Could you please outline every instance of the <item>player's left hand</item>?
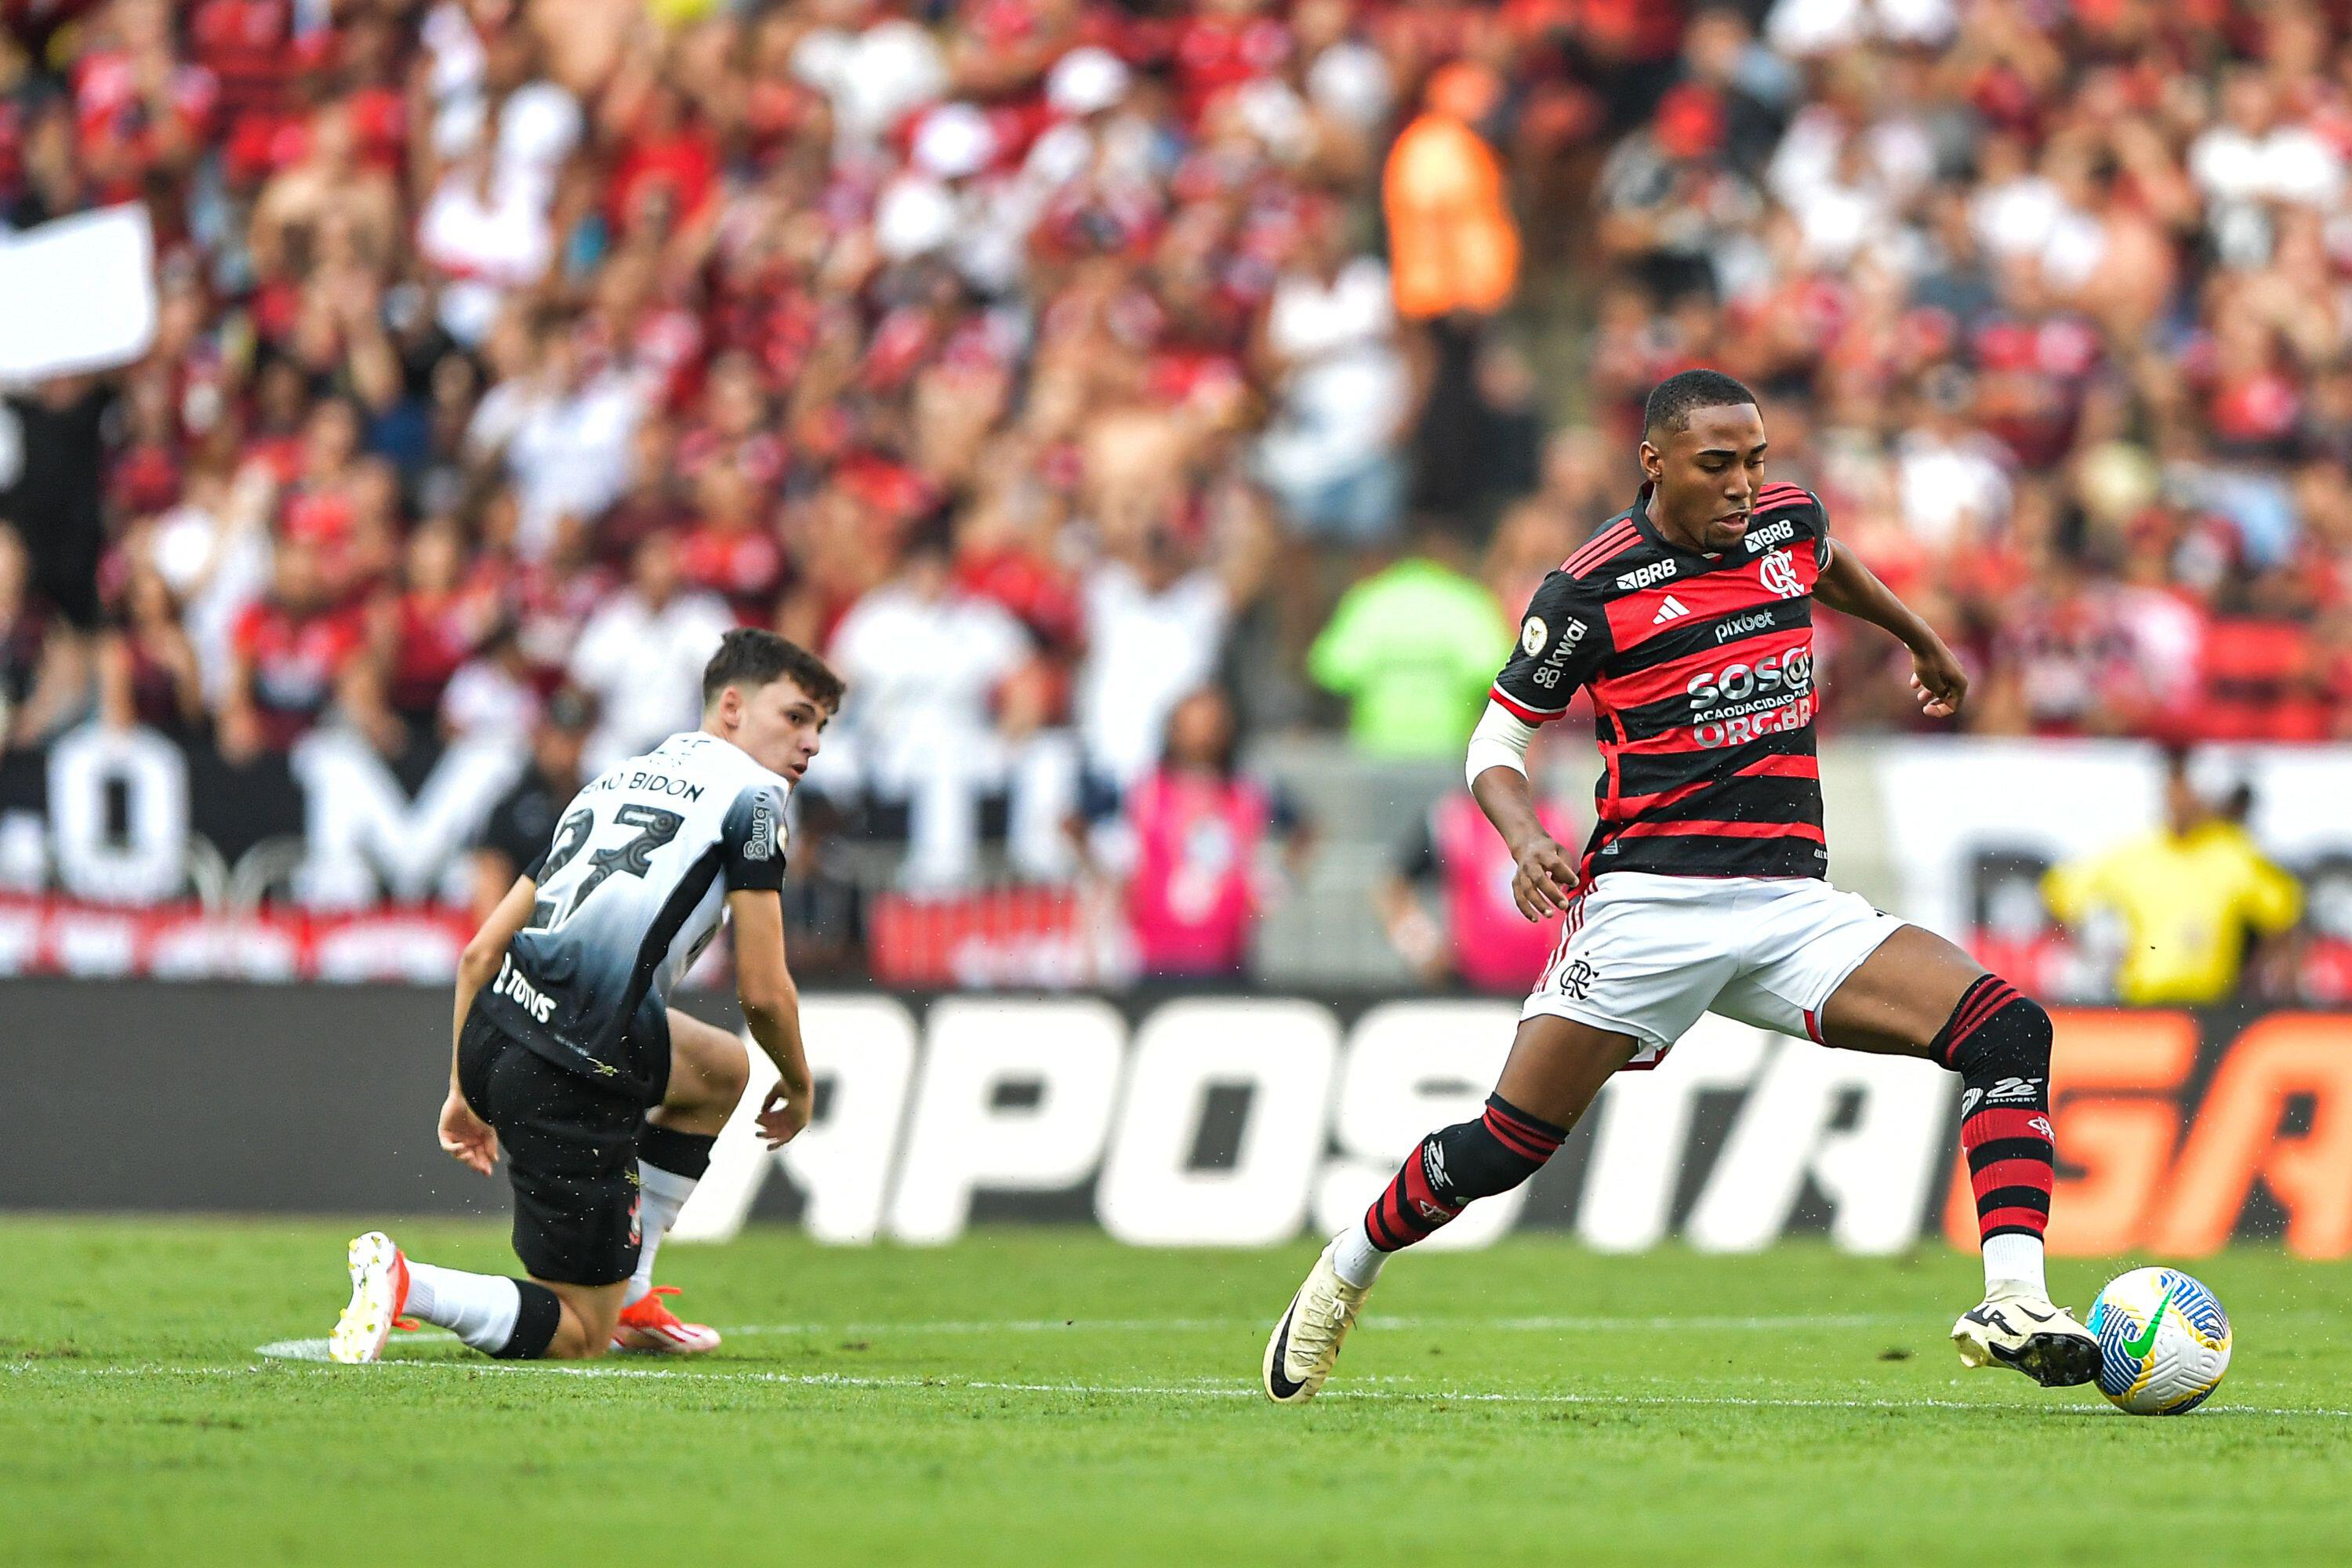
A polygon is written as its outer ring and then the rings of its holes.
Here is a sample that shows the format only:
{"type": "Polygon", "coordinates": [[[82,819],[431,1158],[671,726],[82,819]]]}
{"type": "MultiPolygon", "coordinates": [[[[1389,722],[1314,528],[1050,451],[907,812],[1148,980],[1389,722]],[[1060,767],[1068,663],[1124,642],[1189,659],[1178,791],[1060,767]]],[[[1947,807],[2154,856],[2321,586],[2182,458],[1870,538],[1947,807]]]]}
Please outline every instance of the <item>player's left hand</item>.
{"type": "Polygon", "coordinates": [[[439,1142],[445,1152],[473,1171],[489,1176],[499,1154],[497,1131],[478,1117],[454,1087],[446,1100],[439,1119],[439,1142]]]}
{"type": "Polygon", "coordinates": [[[793,1091],[780,1080],[770,1088],[757,1118],[762,1138],[770,1150],[778,1149],[796,1136],[809,1122],[813,1110],[814,1086],[793,1091]]]}
{"type": "Polygon", "coordinates": [[[1967,675],[1949,648],[1938,641],[1927,650],[1914,650],[1915,669],[1910,683],[1925,715],[1933,718],[1950,718],[1958,712],[1964,702],[1969,684],[1967,675]]]}

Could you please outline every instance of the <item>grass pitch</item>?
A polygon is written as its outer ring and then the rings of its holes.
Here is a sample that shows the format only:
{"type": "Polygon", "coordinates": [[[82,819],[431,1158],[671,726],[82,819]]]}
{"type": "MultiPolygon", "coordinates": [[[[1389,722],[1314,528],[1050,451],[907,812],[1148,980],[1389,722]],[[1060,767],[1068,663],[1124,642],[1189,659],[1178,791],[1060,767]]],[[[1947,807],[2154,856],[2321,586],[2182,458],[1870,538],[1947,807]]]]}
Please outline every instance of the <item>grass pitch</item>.
{"type": "MultiPolygon", "coordinates": [[[[343,1225],[61,1219],[0,1221],[0,1559],[13,1564],[736,1563],[1076,1564],[1961,1563],[2344,1562],[2352,1535],[2352,1270],[2247,1249],[2196,1266],[2231,1310],[2238,1341],[2231,1379],[2204,1412],[2169,1421],[2124,1417],[2088,1389],[2042,1392],[2011,1373],[1962,1373],[1943,1334],[1979,1291],[1976,1260],[1938,1250],[1889,1262],[1794,1246],[1755,1258],[1598,1257],[1557,1241],[1519,1237],[1484,1253],[1411,1256],[1390,1269],[1326,1396],[1304,1410],[1275,1409],[1254,1393],[1263,1335],[1312,1257],[1307,1244],[1276,1253],[1144,1253],[1071,1231],[994,1230],[939,1251],[824,1249],[777,1229],[663,1255],[690,1315],[729,1331],[720,1353],[688,1363],[621,1357],[582,1373],[488,1363],[438,1334],[395,1339],[400,1364],[352,1370],[297,1359],[341,1304],[343,1225]]],[[[419,1224],[393,1234],[433,1261],[508,1271],[502,1227],[419,1224]]],[[[2053,1282],[2079,1309],[2111,1269],[2069,1262],[2053,1282]]]]}

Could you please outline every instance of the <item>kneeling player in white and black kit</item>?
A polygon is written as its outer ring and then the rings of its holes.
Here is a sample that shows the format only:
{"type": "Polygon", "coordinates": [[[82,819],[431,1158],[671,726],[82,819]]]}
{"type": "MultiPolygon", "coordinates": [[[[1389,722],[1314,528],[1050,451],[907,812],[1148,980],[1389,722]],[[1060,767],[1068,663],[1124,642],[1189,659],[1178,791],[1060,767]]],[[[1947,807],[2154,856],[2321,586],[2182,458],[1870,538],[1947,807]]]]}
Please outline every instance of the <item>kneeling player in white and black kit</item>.
{"type": "Polygon", "coordinates": [[[352,1294],[329,1342],[335,1362],[374,1362],[404,1314],[450,1329],[473,1348],[504,1359],[581,1359],[614,1348],[692,1352],[715,1347],[717,1334],[671,1315],[651,1280],[657,1244],[708,1165],[714,1139],[744,1091],[749,1062],[737,1037],[666,1006],[667,992],[731,916],[739,994],[750,1031],[782,1075],[758,1114],[761,1134],[776,1148],[807,1124],[813,1093],[782,937],[783,811],[842,696],[843,683],[817,657],[765,630],[730,632],[704,671],[704,724],[607,770],[573,797],[541,860],[527,868],[466,950],[457,970],[452,1085],[439,1121],[443,1149],[486,1175],[504,1150],[515,1197],[513,1243],[529,1278],[509,1279],[411,1261],[380,1231],[349,1244],[352,1294]]]}

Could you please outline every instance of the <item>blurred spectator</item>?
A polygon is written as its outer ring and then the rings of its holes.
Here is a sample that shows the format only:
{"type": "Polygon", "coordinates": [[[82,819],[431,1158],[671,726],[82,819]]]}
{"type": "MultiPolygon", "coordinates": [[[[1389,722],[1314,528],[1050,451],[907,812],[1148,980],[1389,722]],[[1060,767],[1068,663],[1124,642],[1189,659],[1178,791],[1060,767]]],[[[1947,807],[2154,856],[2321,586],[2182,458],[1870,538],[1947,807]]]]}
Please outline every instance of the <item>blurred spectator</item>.
{"type": "Polygon", "coordinates": [[[1487,67],[1458,61],[1437,69],[1425,89],[1423,112],[1403,131],[1389,155],[1382,186],[1397,310],[1406,319],[1425,324],[1425,391],[1413,439],[1415,473],[1411,502],[1421,510],[1456,514],[1470,506],[1485,485],[1478,453],[1486,410],[1479,380],[1486,320],[1509,303],[1518,281],[1519,241],[1497,156],[1477,129],[1501,104],[1502,85],[1487,67]]]}
{"type": "Polygon", "coordinates": [[[594,723],[593,707],[580,691],[564,688],[551,697],[530,731],[530,762],[527,770],[488,815],[471,848],[474,917],[483,920],[510,889],[518,876],[547,853],[559,820],[588,776],[583,770],[584,748],[594,723]]]}
{"type": "Polygon", "coordinates": [[[198,663],[206,706],[216,710],[226,694],[231,671],[234,626],[244,608],[262,592],[270,573],[269,517],[275,503],[275,487],[265,468],[256,463],[229,481],[217,468],[201,468],[189,476],[178,504],[157,519],[144,543],[156,570],[174,597],[198,663]]]}
{"type": "Polygon", "coordinates": [[[103,543],[103,504],[107,496],[105,425],[116,399],[110,386],[84,378],[63,378],[23,393],[11,393],[0,405],[0,521],[11,524],[30,558],[27,589],[69,629],[84,634],[96,630],[100,618],[98,579],[103,543]]]}
{"type": "Polygon", "coordinates": [[[1349,735],[1368,753],[1398,757],[1437,757],[1456,754],[1475,721],[1493,676],[1510,652],[1511,630],[1491,594],[1462,569],[1462,548],[1448,531],[1425,521],[1417,529],[1411,553],[1349,591],[1310,650],[1307,668],[1318,685],[1349,700],[1349,735]]]}
{"type": "Polygon", "coordinates": [[[719,599],[684,584],[677,543],[668,534],[656,533],[637,544],[626,585],[604,601],[582,627],[568,665],[568,677],[595,700],[600,720],[588,743],[586,765],[592,773],[651,747],[673,733],[697,727],[702,710],[702,668],[735,621],[719,599]]]}
{"type": "Polygon", "coordinates": [[[517,487],[519,550],[528,559],[547,553],[558,526],[581,526],[619,500],[628,489],[633,434],[645,411],[645,390],[639,381],[618,367],[595,367],[570,327],[551,321],[537,331],[534,367],[527,376],[501,384],[484,398],[468,436],[479,456],[499,463],[517,487]]]}
{"type": "Polygon", "coordinates": [[[2176,752],[2168,760],[2162,828],[2080,862],[2055,868],[2044,878],[2043,895],[2056,919],[2084,935],[2086,948],[2115,956],[2114,994],[2128,1005],[2201,1006],[2236,995],[2252,948],[2291,931],[2302,916],[2302,894],[2296,880],[2261,852],[2243,825],[2252,805],[2249,791],[2219,806],[2198,788],[2186,753],[2176,752]]]}
{"type": "Polygon", "coordinates": [[[1260,462],[1296,528],[1318,541],[1362,548],[1388,544],[1400,521],[1404,486],[1403,464],[1396,449],[1412,396],[1405,364],[1395,337],[1396,322],[1387,270],[1375,258],[1352,254],[1337,207],[1325,206],[1301,227],[1297,261],[1276,285],[1262,331],[1263,353],[1270,378],[1281,390],[1281,407],[1260,443],[1260,462]]]}
{"type": "Polygon", "coordinates": [[[452,738],[480,736],[507,740],[529,732],[540,721],[542,710],[537,676],[513,619],[502,616],[482,635],[471,656],[454,671],[442,690],[437,717],[443,732],[452,738]]]}
{"type": "Polygon", "coordinates": [[[181,621],[181,607],[160,572],[148,561],[132,563],[118,613],[97,642],[99,712],[104,722],[117,728],[142,726],[189,742],[203,734],[206,725],[205,695],[198,655],[181,621]]]}
{"type": "Polygon", "coordinates": [[[782,891],[782,915],[793,973],[823,980],[865,979],[869,972],[865,890],[837,860],[836,843],[841,826],[838,816],[819,795],[796,792],[792,802],[794,817],[790,835],[791,873],[782,891]]]}
{"type": "Polygon", "coordinates": [[[1279,849],[1295,873],[1307,850],[1307,828],[1280,790],[1236,773],[1237,735],[1233,707],[1214,689],[1195,691],[1179,702],[1169,718],[1161,761],[1129,791],[1123,806],[1132,844],[1127,879],[1129,921],[1141,975],[1153,978],[1231,978],[1242,973],[1265,897],[1269,854],[1279,849]]]}
{"type": "Polygon", "coordinates": [[[1081,584],[1086,653],[1077,676],[1074,711],[1088,765],[1115,789],[1124,790],[1157,761],[1171,714],[1180,699],[1209,679],[1215,669],[1227,627],[1236,606],[1253,597],[1265,556],[1262,541],[1234,543],[1216,567],[1197,563],[1195,553],[1169,524],[1153,524],[1144,532],[1133,562],[1109,557],[1097,564],[1081,584]]]}
{"type": "MultiPolygon", "coordinates": [[[[1390,941],[1420,982],[1433,985],[1454,980],[1475,991],[1522,994],[1539,978],[1560,933],[1561,916],[1532,923],[1519,911],[1512,890],[1517,863],[1468,791],[1458,788],[1444,795],[1425,813],[1373,893],[1390,941]],[[1441,913],[1433,919],[1425,901],[1426,890],[1434,887],[1441,913]]],[[[1542,795],[1539,781],[1538,816],[1547,831],[1573,852],[1578,842],[1571,816],[1542,795]]]]}
{"type": "Polygon", "coordinates": [[[1423,112],[1404,129],[1390,153],[1384,178],[1384,199],[1398,310],[1410,320],[1427,321],[1454,314],[1489,315],[1508,304],[1517,285],[1519,264],[1518,228],[1508,209],[1501,163],[1477,128],[1500,106],[1503,84],[1483,65],[1460,62],[1441,67],[1428,80],[1423,112]]]}
{"type": "MultiPolygon", "coordinates": [[[[230,673],[219,718],[218,746],[225,758],[240,764],[265,752],[284,753],[341,699],[348,705],[345,716],[363,725],[380,716],[363,660],[364,635],[357,615],[336,605],[321,574],[319,545],[302,537],[287,537],[277,544],[268,589],[239,616],[232,632],[230,673]]],[[[380,726],[369,726],[379,739],[384,733],[380,726]]]]}
{"type": "Polygon", "coordinates": [[[33,594],[34,574],[29,554],[14,529],[0,523],[0,753],[35,751],[74,713],[80,689],[84,643],[33,594]]]}
{"type": "Polygon", "coordinates": [[[499,618],[496,593],[487,582],[465,580],[464,542],[458,527],[447,519],[435,519],[419,525],[408,540],[398,589],[381,594],[370,606],[368,629],[374,658],[387,673],[388,700],[393,710],[414,728],[425,728],[441,713],[446,689],[499,618]]]}
{"type": "Polygon", "coordinates": [[[894,577],[865,595],[841,623],[828,649],[829,661],[848,685],[842,718],[817,777],[824,789],[837,795],[854,780],[870,803],[906,824],[906,879],[913,886],[954,886],[970,879],[978,843],[979,796],[1005,789],[1012,759],[993,721],[1002,688],[1031,656],[1031,642],[1019,621],[993,600],[964,593],[952,581],[947,540],[933,531],[910,542],[894,577]]]}

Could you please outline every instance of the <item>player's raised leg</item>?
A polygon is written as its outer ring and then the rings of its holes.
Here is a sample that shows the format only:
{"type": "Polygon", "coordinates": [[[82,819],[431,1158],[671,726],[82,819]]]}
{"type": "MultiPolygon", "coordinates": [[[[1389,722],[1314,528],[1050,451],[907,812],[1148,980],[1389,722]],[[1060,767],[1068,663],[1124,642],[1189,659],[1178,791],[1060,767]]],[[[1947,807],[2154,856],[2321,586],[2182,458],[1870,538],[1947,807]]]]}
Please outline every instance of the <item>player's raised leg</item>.
{"type": "Polygon", "coordinates": [[[1892,933],[1829,997],[1821,1010],[1821,1037],[1838,1047],[1925,1057],[1961,1075],[1962,1135],[1978,1209],[1986,1280],[1986,1299],[1957,1321],[1952,1334],[1965,1365],[2009,1364],[2048,1387],[2083,1384],[2096,1373],[2097,1342],[2069,1312],[2049,1301],[2042,1245],[2054,1177],[2054,1137],[2048,1100],[2053,1027],[2045,1009],[1941,937],[1907,924],[1892,933]]]}
{"type": "Polygon", "coordinates": [[[673,1008],[668,1011],[672,1062],[665,1099],[648,1115],[637,1139],[641,1243],[636,1268],[628,1281],[613,1343],[615,1350],[697,1354],[716,1349],[721,1337],[709,1326],[682,1321],[665,1302],[677,1289],[654,1285],[655,1262],[662,1241],[708,1168],[716,1138],[741,1098],[749,1080],[748,1056],[738,1037],[673,1008]]]}
{"type": "Polygon", "coordinates": [[[1640,1048],[1634,1038],[1571,1018],[1545,1015],[1522,1021],[1496,1089],[1480,1118],[1436,1130],[1423,1139],[1363,1217],[1327,1246],[1269,1338],[1261,1370],[1265,1392],[1278,1403],[1301,1403],[1315,1396],[1331,1372],[1342,1344],[1387,1256],[1427,1237],[1459,1215],[1471,1202],[1513,1190],[1541,1168],[1606,1082],[1640,1048]]]}

